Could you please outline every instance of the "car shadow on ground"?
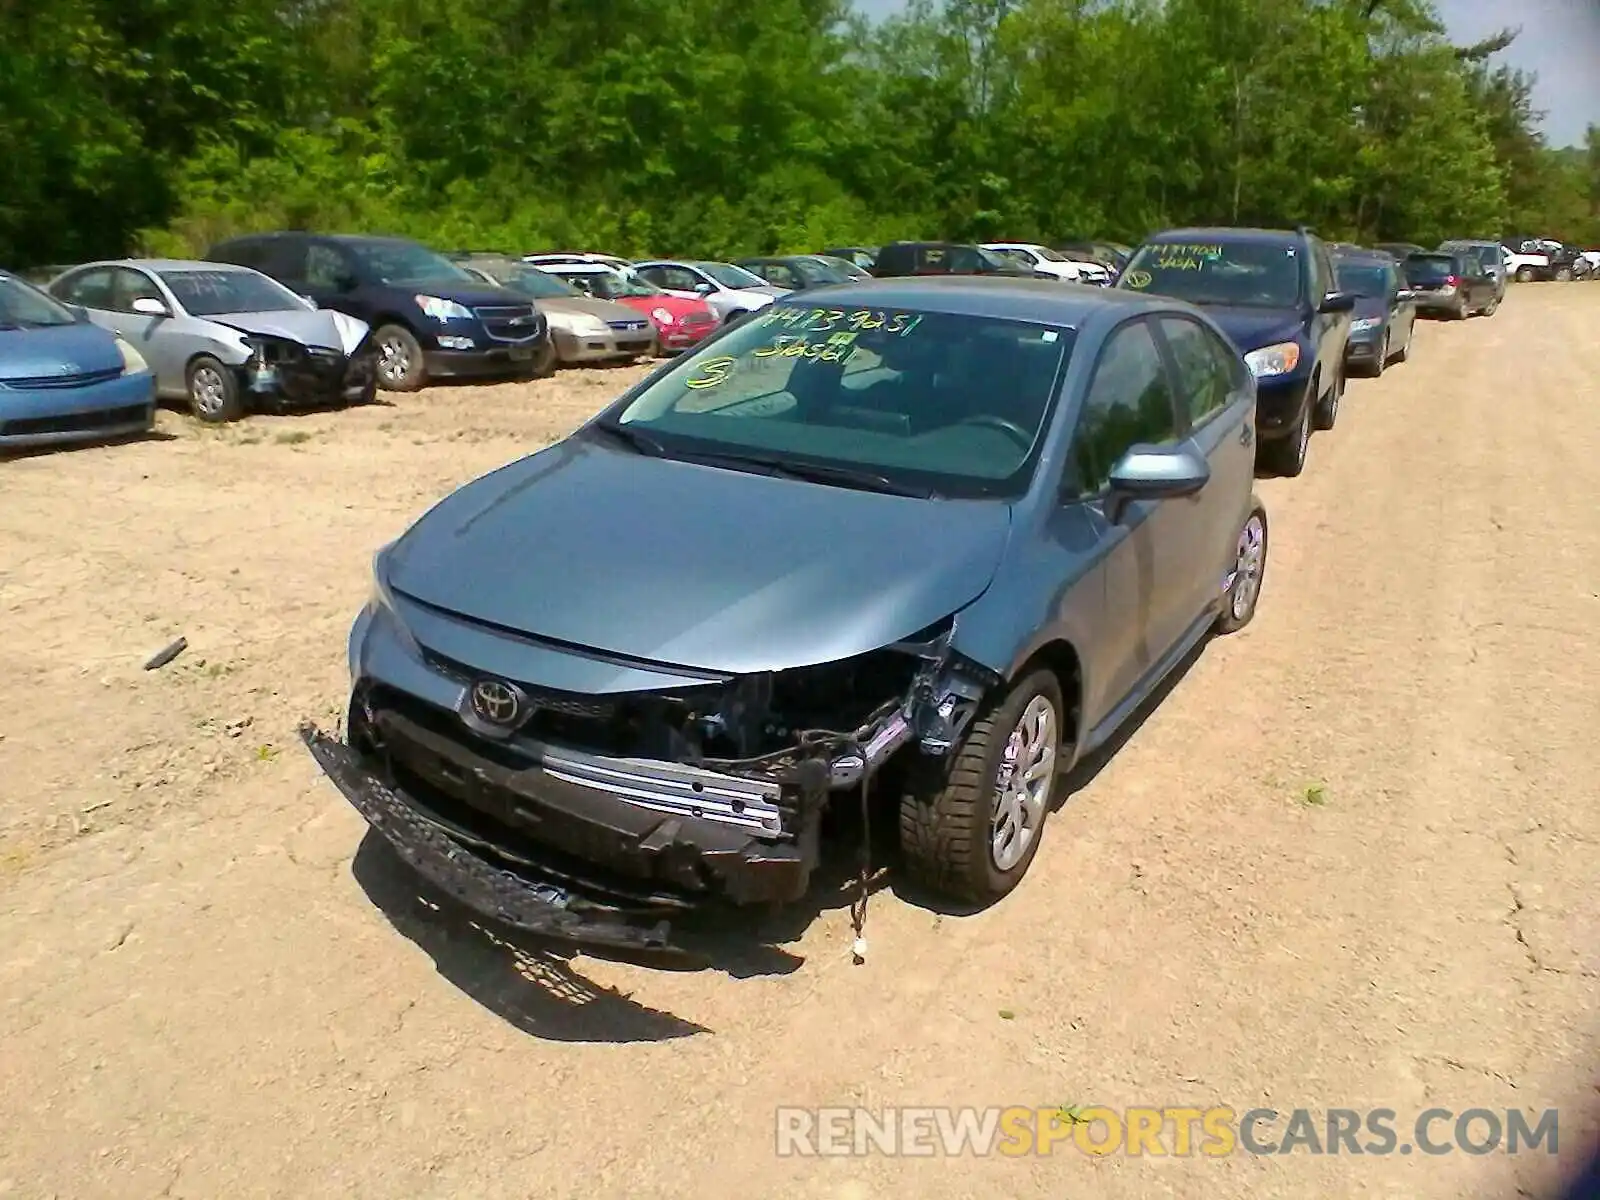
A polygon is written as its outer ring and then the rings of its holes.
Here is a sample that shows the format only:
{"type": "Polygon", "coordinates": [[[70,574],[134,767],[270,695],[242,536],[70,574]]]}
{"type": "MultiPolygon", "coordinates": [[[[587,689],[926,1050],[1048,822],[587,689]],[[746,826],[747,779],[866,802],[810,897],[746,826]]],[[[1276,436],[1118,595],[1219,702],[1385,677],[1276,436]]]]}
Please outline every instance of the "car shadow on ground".
{"type": "Polygon", "coordinates": [[[9,448],[0,445],[0,460],[19,460],[43,457],[99,448],[107,448],[144,443],[160,443],[181,440],[178,435],[154,429],[147,431],[85,441],[60,444],[9,448]]]}
{"type": "Polygon", "coordinates": [[[369,829],[350,867],[354,878],[395,929],[428,953],[439,973],[467,995],[519,1031],[550,1041],[624,1043],[663,1041],[709,1032],[706,1027],[636,1003],[625,994],[591,983],[572,967],[576,949],[522,937],[517,931],[495,925],[438,892],[400,860],[382,836],[369,829]]]}

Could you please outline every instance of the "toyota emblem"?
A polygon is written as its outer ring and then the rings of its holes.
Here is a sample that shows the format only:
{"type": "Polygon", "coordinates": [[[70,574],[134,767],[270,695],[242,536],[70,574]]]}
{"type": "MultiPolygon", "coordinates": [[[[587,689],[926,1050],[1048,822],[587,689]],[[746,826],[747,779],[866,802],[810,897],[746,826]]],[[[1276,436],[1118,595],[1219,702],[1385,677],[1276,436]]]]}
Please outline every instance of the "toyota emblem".
{"type": "Polygon", "coordinates": [[[473,714],[483,722],[501,728],[510,729],[519,724],[526,714],[526,702],[522,693],[513,685],[499,680],[485,679],[474,683],[470,693],[470,704],[473,714]]]}

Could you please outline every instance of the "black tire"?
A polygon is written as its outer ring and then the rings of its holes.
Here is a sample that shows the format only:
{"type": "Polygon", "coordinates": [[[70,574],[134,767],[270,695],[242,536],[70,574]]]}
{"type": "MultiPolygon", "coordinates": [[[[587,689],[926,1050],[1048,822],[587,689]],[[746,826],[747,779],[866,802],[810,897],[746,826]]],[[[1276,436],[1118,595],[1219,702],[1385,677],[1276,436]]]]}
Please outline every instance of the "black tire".
{"type": "Polygon", "coordinates": [[[1224,593],[1223,608],[1214,628],[1219,635],[1233,634],[1247,626],[1255,615],[1264,581],[1270,545],[1270,529],[1265,508],[1259,498],[1252,496],[1251,508],[1240,530],[1232,576],[1224,593]],[[1254,554],[1254,569],[1252,573],[1248,560],[1254,554]],[[1252,538],[1253,545],[1247,546],[1246,538],[1252,538]]]}
{"type": "Polygon", "coordinates": [[[1555,281],[1560,282],[1570,282],[1573,277],[1573,273],[1570,267],[1561,267],[1556,270],[1554,277],[1555,281]]]}
{"type": "Polygon", "coordinates": [[[914,881],[950,899],[977,904],[990,904],[1012,891],[1023,878],[1036,855],[1049,814],[1058,798],[1067,743],[1066,714],[1060,684],[1053,672],[1042,668],[1030,671],[981,710],[947,759],[915,759],[900,803],[900,845],[907,873],[914,881]],[[1020,857],[1003,870],[996,865],[993,847],[995,819],[999,808],[999,782],[1005,751],[1025,712],[1037,697],[1049,704],[1055,720],[1054,758],[1038,820],[1020,857]]]}
{"type": "Polygon", "coordinates": [[[1407,332],[1406,339],[1403,345],[1393,356],[1393,361],[1401,364],[1408,360],[1415,327],[1414,320],[1407,332]]]}
{"type": "Polygon", "coordinates": [[[1482,311],[1482,315],[1486,317],[1492,317],[1497,311],[1501,303],[1501,298],[1496,295],[1482,311]]]}
{"type": "Polygon", "coordinates": [[[414,392],[420,389],[426,381],[426,366],[423,351],[416,337],[406,327],[396,324],[388,324],[380,327],[373,336],[379,351],[377,370],[378,385],[384,390],[398,392],[414,392]]]}
{"type": "Polygon", "coordinates": [[[536,353],[528,374],[529,378],[537,379],[548,378],[555,372],[559,359],[556,347],[553,341],[548,341],[536,353]]]}
{"type": "Polygon", "coordinates": [[[1386,329],[1384,335],[1382,343],[1375,361],[1368,369],[1368,375],[1372,378],[1381,378],[1385,371],[1391,358],[1390,331],[1386,329]]]}
{"type": "Polygon", "coordinates": [[[348,401],[348,407],[358,407],[370,405],[376,402],[378,386],[375,375],[363,387],[360,393],[348,401]]]}
{"type": "Polygon", "coordinates": [[[1515,277],[1518,282],[1523,283],[1533,282],[1534,278],[1534,272],[1532,268],[1528,266],[1523,266],[1518,268],[1515,277]]]}
{"type": "Polygon", "coordinates": [[[1333,429],[1337,419],[1339,408],[1345,390],[1346,374],[1342,367],[1336,369],[1335,380],[1325,396],[1319,396],[1314,407],[1314,430],[1325,431],[1333,429]]]}
{"type": "Polygon", "coordinates": [[[1281,438],[1275,439],[1264,444],[1259,455],[1259,462],[1271,473],[1284,478],[1298,478],[1303,472],[1306,464],[1309,441],[1313,417],[1309,407],[1301,413],[1295,425],[1281,438]]]}
{"type": "Polygon", "coordinates": [[[191,412],[198,420],[210,424],[221,424],[236,421],[245,414],[238,373],[210,355],[200,355],[190,362],[186,373],[187,395],[191,412]]]}

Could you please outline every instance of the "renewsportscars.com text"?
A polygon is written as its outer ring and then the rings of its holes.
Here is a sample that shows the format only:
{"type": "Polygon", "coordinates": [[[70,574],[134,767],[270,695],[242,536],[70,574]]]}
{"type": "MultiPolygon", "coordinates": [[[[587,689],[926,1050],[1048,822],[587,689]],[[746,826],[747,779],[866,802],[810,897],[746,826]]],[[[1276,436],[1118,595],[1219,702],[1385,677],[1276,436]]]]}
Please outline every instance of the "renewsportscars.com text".
{"type": "Polygon", "coordinates": [[[776,1114],[776,1151],[779,1156],[838,1157],[878,1155],[938,1157],[1047,1155],[1060,1152],[1108,1155],[1221,1158],[1233,1155],[1413,1155],[1558,1153],[1559,1111],[1430,1108],[1406,1118],[1389,1109],[1251,1109],[1240,1112],[1230,1107],[1027,1107],[998,1108],[905,1107],[899,1108],[780,1108],[776,1114]]]}

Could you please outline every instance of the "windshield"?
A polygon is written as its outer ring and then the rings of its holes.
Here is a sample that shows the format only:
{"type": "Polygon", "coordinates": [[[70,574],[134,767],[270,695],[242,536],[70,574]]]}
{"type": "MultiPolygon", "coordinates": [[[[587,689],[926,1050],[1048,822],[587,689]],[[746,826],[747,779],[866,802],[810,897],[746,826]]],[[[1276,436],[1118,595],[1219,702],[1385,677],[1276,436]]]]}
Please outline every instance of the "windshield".
{"type": "Polygon", "coordinates": [[[646,297],[664,294],[661,289],[639,278],[627,276],[617,271],[587,272],[577,277],[582,287],[592,295],[600,299],[615,300],[627,297],[646,297]]]}
{"type": "Polygon", "coordinates": [[[765,280],[749,271],[730,263],[708,262],[697,262],[692,265],[712,278],[725,287],[737,289],[768,286],[765,280]]]}
{"type": "Polygon", "coordinates": [[[223,314],[305,310],[306,306],[296,295],[270,279],[252,272],[206,270],[159,271],[161,277],[185,311],[194,316],[206,316],[223,314]]]}
{"type": "Polygon", "coordinates": [[[871,275],[855,263],[839,257],[828,255],[814,256],[814,261],[820,262],[835,271],[846,281],[872,279],[871,275]]]}
{"type": "Polygon", "coordinates": [[[377,281],[386,284],[418,282],[477,282],[471,274],[442,256],[417,243],[395,241],[391,242],[361,242],[347,243],[348,248],[377,281]]]}
{"type": "Polygon", "coordinates": [[[1339,262],[1335,265],[1340,289],[1368,298],[1385,298],[1395,289],[1393,268],[1380,264],[1339,262]]]}
{"type": "Polygon", "coordinates": [[[1118,286],[1125,288],[1156,293],[1198,304],[1291,309],[1299,303],[1302,291],[1299,249],[1279,243],[1194,241],[1146,243],[1129,261],[1118,286]]]}
{"type": "Polygon", "coordinates": [[[676,364],[600,426],[644,435],[673,457],[753,455],[780,462],[873,473],[887,480],[947,495],[993,496],[1026,489],[1060,374],[1073,346],[1074,331],[1025,322],[895,309],[847,311],[779,303],[676,364]]]}
{"type": "Polygon", "coordinates": [[[72,312],[34,286],[14,276],[0,274],[0,329],[55,327],[75,324],[76,320],[72,312]]]}
{"type": "Polygon", "coordinates": [[[1457,264],[1452,257],[1439,255],[1413,255],[1405,261],[1404,268],[1407,280],[1433,282],[1443,281],[1447,276],[1456,273],[1457,264]]]}
{"type": "Polygon", "coordinates": [[[1051,248],[1042,246],[1037,248],[1037,253],[1044,259],[1048,261],[1062,262],[1068,261],[1065,256],[1051,248]]]}
{"type": "Polygon", "coordinates": [[[583,293],[555,275],[530,266],[517,266],[506,272],[504,282],[507,287],[535,299],[547,299],[581,297],[583,293]]]}

